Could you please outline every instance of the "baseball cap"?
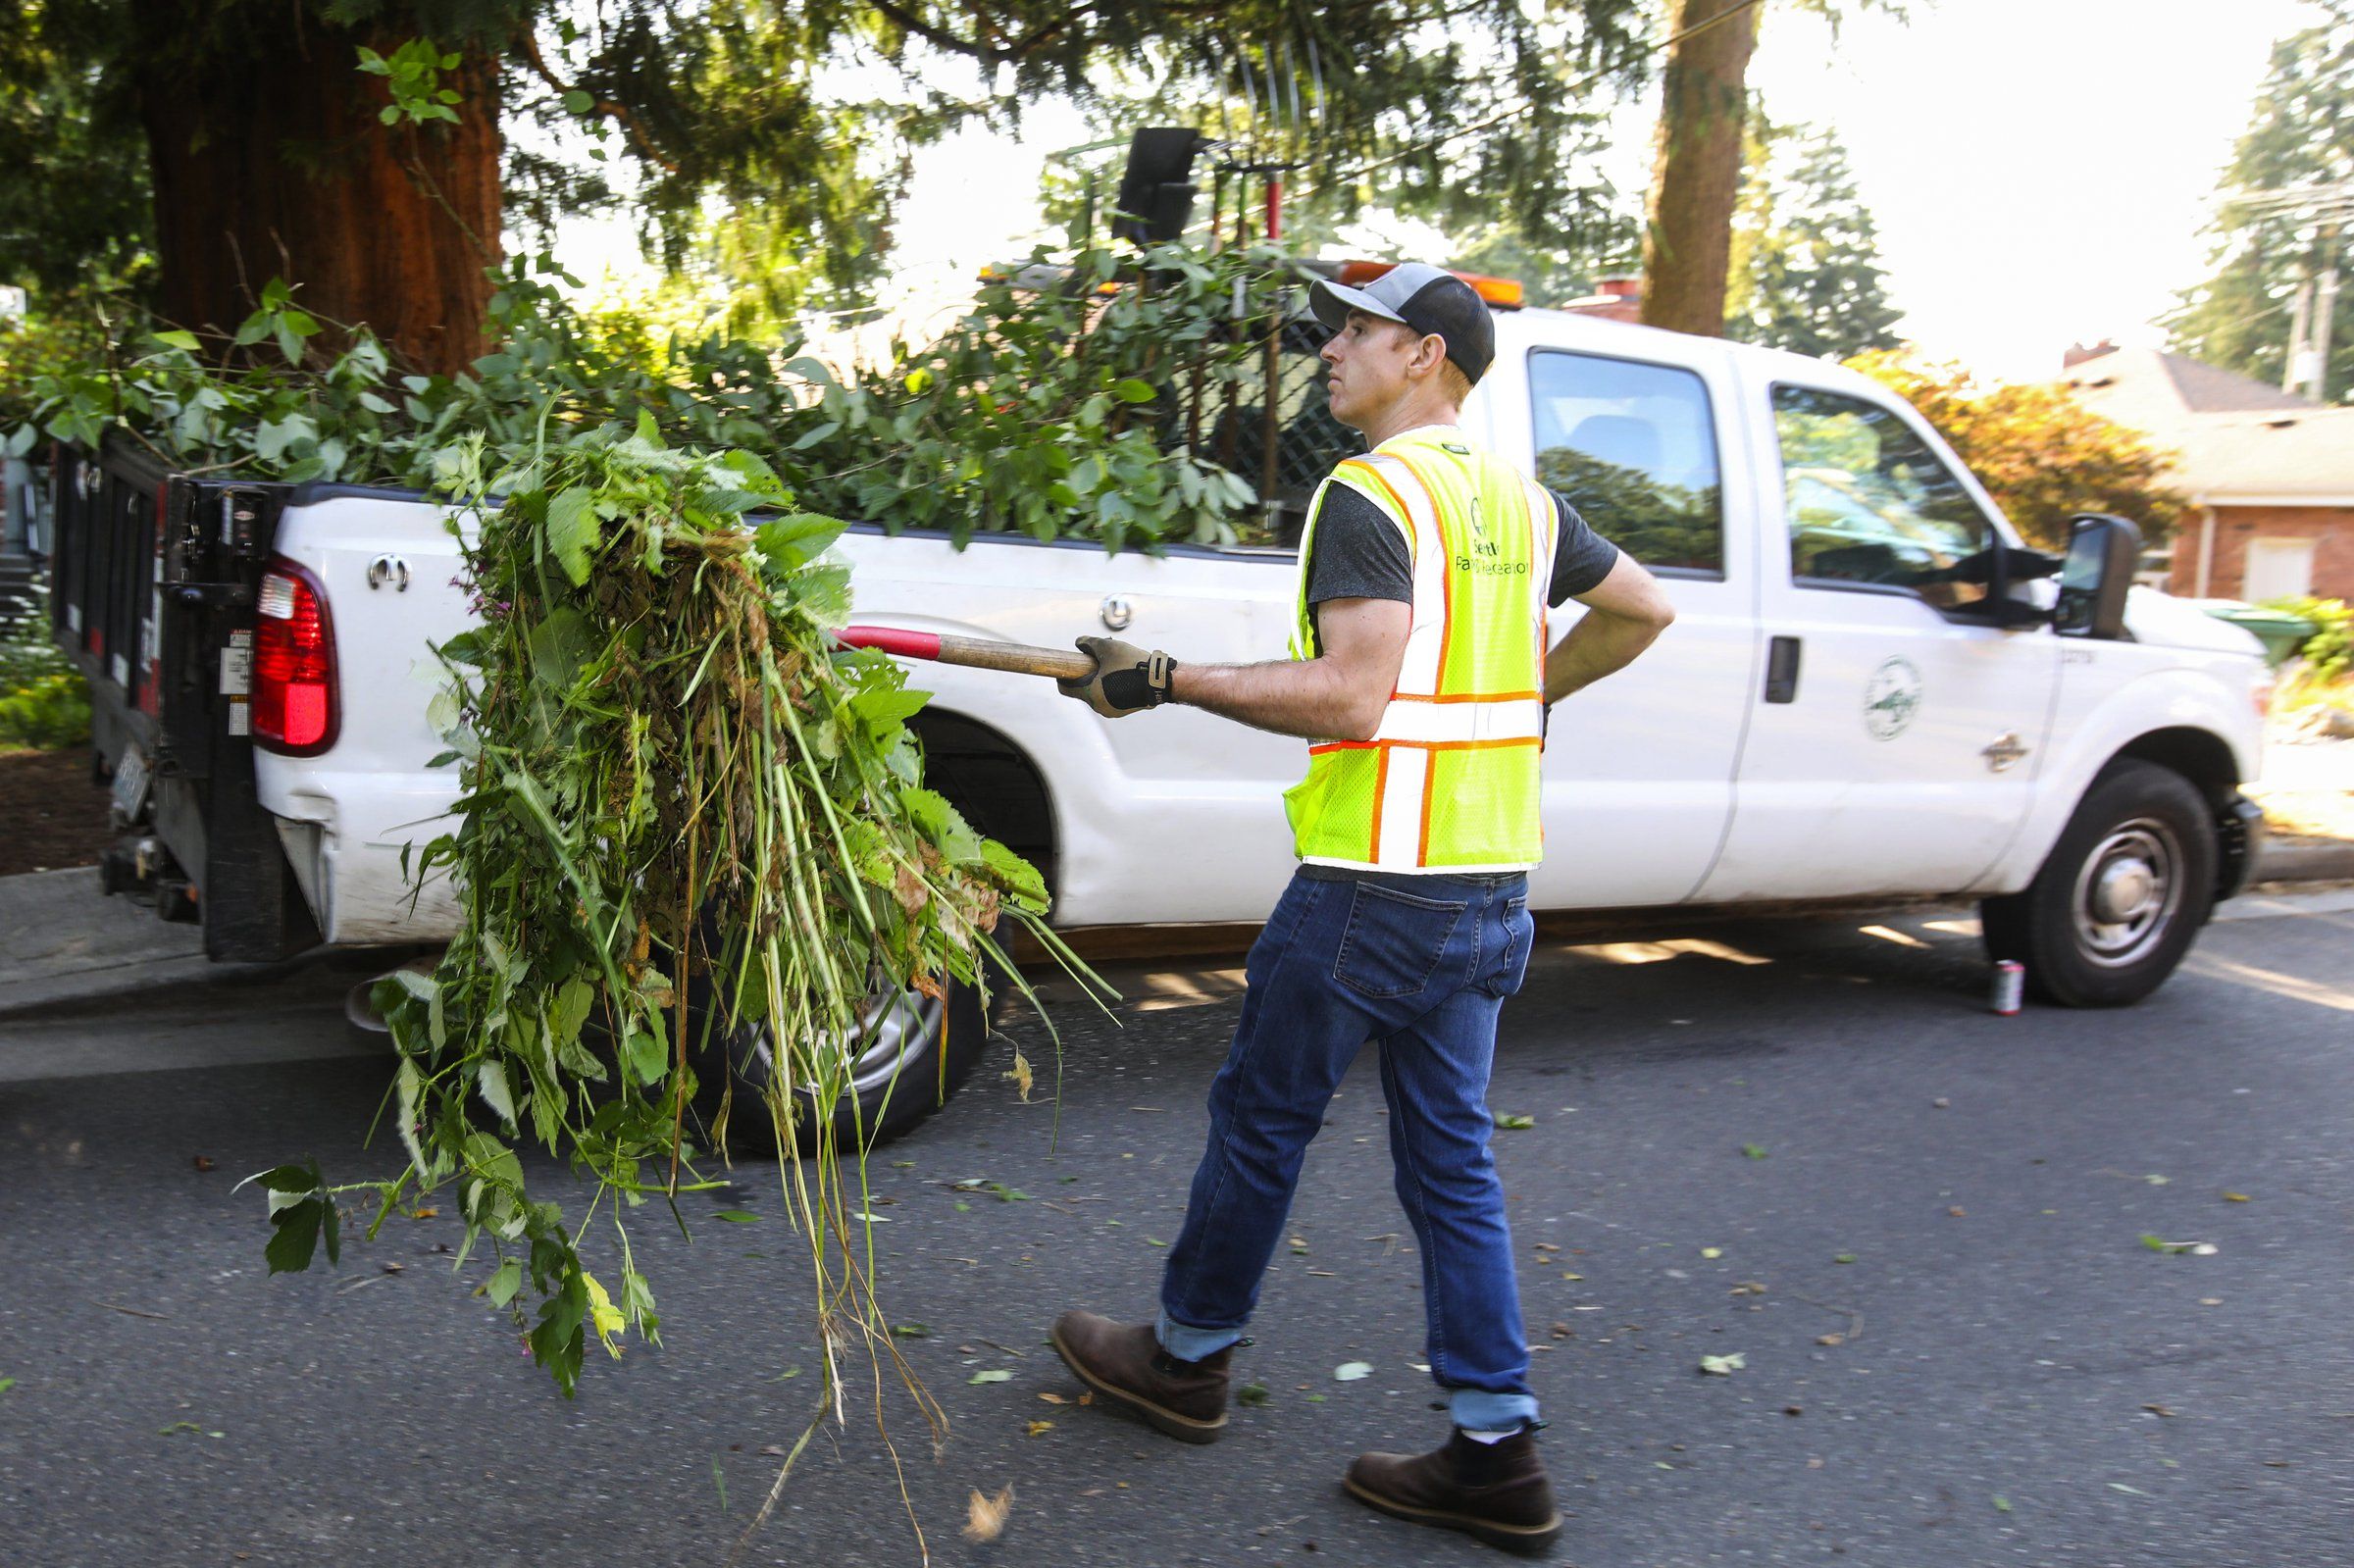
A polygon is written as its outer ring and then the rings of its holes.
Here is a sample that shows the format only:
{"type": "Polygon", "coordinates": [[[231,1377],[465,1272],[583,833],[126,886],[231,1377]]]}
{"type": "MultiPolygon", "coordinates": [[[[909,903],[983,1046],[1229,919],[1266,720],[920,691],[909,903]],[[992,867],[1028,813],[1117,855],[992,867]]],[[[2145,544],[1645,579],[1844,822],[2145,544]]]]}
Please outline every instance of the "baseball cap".
{"type": "Polygon", "coordinates": [[[1359,289],[1319,278],[1309,286],[1310,309],[1320,323],[1338,332],[1353,310],[1380,319],[1402,323],[1420,334],[1442,336],[1447,346],[1447,357],[1476,385],[1494,359],[1494,327],[1487,305],[1469,283],[1442,269],[1419,262],[1397,265],[1359,289]]]}

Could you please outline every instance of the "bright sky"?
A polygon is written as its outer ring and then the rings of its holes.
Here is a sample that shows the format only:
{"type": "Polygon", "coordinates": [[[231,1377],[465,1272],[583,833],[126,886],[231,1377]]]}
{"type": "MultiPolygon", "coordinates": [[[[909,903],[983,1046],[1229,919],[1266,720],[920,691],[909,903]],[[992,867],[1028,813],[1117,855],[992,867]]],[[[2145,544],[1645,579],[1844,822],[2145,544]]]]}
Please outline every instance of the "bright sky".
{"type": "MultiPolygon", "coordinates": [[[[1910,25],[1875,15],[1848,21],[1835,41],[1819,20],[1776,4],[1766,17],[1750,77],[1777,121],[1831,125],[1849,148],[1863,199],[1877,221],[1902,330],[1930,353],[2008,380],[2054,376],[2069,342],[2111,336],[2127,345],[2159,342],[2152,319],[2174,307],[2174,293],[2204,277],[2215,180],[2244,126],[2274,40],[2319,20],[2309,0],[1915,0],[1910,25]]],[[[902,216],[891,303],[916,312],[965,294],[980,264],[1021,255],[1042,232],[1035,194],[1044,155],[1089,137],[1068,108],[1045,104],[1030,111],[1019,138],[966,133],[923,154],[902,216]]],[[[1632,193],[1647,177],[1652,103],[1628,110],[1607,172],[1632,193]]],[[[577,225],[562,245],[576,272],[627,261],[634,247],[618,225],[577,225]]]]}

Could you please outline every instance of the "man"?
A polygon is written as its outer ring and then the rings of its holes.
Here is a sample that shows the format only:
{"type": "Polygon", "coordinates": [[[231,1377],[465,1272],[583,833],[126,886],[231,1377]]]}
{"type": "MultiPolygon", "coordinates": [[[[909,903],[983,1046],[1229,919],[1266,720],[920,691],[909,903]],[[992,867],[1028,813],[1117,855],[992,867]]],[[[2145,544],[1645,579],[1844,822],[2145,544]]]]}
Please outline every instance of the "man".
{"type": "Polygon", "coordinates": [[[1225,1426],[1230,1362],[1286,1219],[1304,1154],[1348,1065],[1366,1040],[1379,1041],[1397,1188],[1420,1246],[1432,1375],[1448,1395],[1455,1430],[1446,1445],[1424,1456],[1360,1455],[1344,1484],[1363,1503],[1408,1520],[1463,1530],[1496,1546],[1542,1552],[1561,1528],[1532,1435],[1539,1425],[1485,1098],[1501,1002],[1519,988],[1531,941],[1525,872],[1540,859],[1539,760],[1549,704],[1630,663],[1673,619],[1656,581],[1590,531],[1572,509],[1463,437],[1458,408],[1494,358],[1493,321],[1472,288],[1448,273],[1419,264],[1397,267],[1361,290],[1315,282],[1310,305],[1335,335],[1322,350],[1332,414],[1366,437],[1369,454],[1342,462],[1317,490],[1302,541],[1297,629],[1290,661],[1239,666],[1193,665],[1108,638],[1080,638],[1097,672],[1061,688],[1110,718],[1174,701],[1310,741],[1307,777],[1285,797],[1301,866],[1249,956],[1243,1017],[1209,1096],[1209,1132],[1181,1235],[1166,1263],[1158,1324],[1126,1326],[1078,1310],[1057,1319],[1051,1340],[1070,1368],[1100,1393],[1180,1440],[1206,1443],[1225,1426]],[[1548,652],[1545,611],[1573,596],[1590,612],[1548,652]]]}

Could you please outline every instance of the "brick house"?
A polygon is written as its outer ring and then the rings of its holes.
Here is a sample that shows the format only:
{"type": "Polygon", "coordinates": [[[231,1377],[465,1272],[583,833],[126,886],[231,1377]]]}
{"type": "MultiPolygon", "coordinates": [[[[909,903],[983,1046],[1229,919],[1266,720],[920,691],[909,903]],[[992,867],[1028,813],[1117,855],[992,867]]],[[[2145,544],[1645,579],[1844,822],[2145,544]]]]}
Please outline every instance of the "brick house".
{"type": "Polygon", "coordinates": [[[2195,506],[2173,541],[2171,556],[2154,558],[2150,578],[2179,597],[2257,600],[2303,594],[2354,599],[2354,407],[2328,407],[2180,355],[2102,344],[2068,351],[2065,382],[2086,406],[2179,454],[2169,479],[2195,506]]]}

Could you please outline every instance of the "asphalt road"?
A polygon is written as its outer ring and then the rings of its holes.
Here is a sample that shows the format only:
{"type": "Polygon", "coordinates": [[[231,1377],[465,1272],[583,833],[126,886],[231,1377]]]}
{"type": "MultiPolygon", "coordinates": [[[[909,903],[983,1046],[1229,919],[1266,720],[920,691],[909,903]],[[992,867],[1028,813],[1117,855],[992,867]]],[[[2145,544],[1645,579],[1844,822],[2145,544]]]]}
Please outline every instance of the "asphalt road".
{"type": "MultiPolygon", "coordinates": [[[[2164,992],[2123,1013],[1988,1015],[1976,945],[1955,915],[1695,927],[1673,940],[1544,950],[1507,1018],[1492,1103],[1535,1126],[1500,1134],[1550,1457],[1569,1522],[1560,1560],[1580,1564],[2163,1565],[2333,1568],[2354,1558],[2354,1340],[2347,1317],[2354,1192],[2354,898],[2335,893],[2219,923],[2164,992]],[[2160,1254],[2144,1235],[2216,1250],[2160,1254]]],[[[12,1564],[716,1564],[728,1555],[812,1409],[818,1361],[774,1166],[745,1166],[722,1205],[760,1212],[757,1226],[696,1222],[692,1246],[649,1214],[633,1231],[667,1320],[663,1345],[594,1362],[567,1403],[471,1292],[487,1265],[450,1274],[454,1203],[347,1248],[340,1271],[267,1278],[261,1200],[237,1176],[314,1152],[340,1178],[392,1168],[360,1147],[389,1071],[339,1020],[344,973],[313,970],[0,1019],[0,1562],[12,1564]]],[[[1201,1096],[1236,1012],[1230,974],[1146,976],[1121,1031],[1066,1011],[1061,1125],[993,1075],[874,1165],[889,1311],[932,1333],[900,1341],[954,1428],[938,1458],[904,1395],[886,1401],[914,1517],[940,1563],[1482,1563],[1484,1548],[1372,1516],[1341,1497],[1337,1475],[1362,1446],[1424,1446],[1444,1434],[1421,1358],[1416,1270],[1390,1189],[1377,1081],[1360,1063],[1315,1150],[1242,1369],[1269,1391],[1215,1447],[1187,1448],[1091,1407],[1040,1340],[1063,1305],[1147,1314],[1202,1132],[1201,1096]],[[1013,1486],[1012,1516],[994,1545],[959,1540],[968,1492],[1013,1486]],[[1027,1195],[957,1191],[973,1178],[1027,1195]]],[[[904,1565],[919,1552],[867,1399],[810,1449],[743,1562],[904,1565]]],[[[1049,1048],[1018,1027],[1050,1090],[1049,1048]]],[[[534,1177],[558,1196],[570,1181],[542,1160],[534,1177]]]]}

